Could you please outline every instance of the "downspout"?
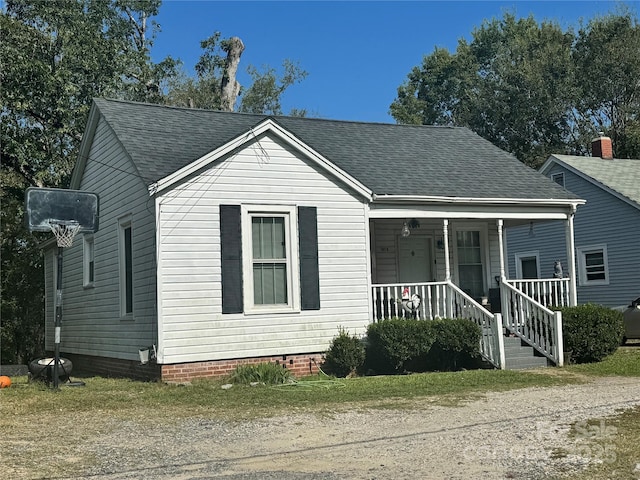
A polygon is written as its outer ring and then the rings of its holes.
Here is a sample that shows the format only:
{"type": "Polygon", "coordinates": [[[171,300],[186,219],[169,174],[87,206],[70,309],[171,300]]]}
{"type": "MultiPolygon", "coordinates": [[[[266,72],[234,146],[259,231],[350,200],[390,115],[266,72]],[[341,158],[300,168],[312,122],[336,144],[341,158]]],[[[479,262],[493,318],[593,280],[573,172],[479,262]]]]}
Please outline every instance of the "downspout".
{"type": "Polygon", "coordinates": [[[574,225],[574,217],[576,209],[576,205],[572,205],[570,214],[568,215],[566,223],[567,260],[568,262],[570,286],[570,306],[577,306],[577,288],[576,273],[575,250],[574,225]]]}

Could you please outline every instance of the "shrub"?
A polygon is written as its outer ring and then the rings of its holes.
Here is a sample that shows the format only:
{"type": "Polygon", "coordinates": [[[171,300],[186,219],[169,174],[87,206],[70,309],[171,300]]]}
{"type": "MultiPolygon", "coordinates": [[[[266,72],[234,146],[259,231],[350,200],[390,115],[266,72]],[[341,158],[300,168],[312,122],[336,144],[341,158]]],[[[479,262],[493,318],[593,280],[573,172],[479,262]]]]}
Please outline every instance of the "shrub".
{"type": "Polygon", "coordinates": [[[237,384],[243,384],[247,385],[253,383],[258,383],[272,385],[288,383],[292,377],[291,372],[279,364],[273,363],[261,363],[257,364],[250,364],[238,365],[230,377],[231,382],[237,384]]]}
{"type": "Polygon", "coordinates": [[[598,362],[616,351],[621,341],[624,331],[622,313],[600,305],[588,304],[578,306],[561,308],[563,327],[563,341],[564,351],[569,354],[570,360],[577,363],[598,362]]]}
{"type": "Polygon", "coordinates": [[[394,318],[370,324],[367,330],[367,366],[379,373],[394,373],[403,372],[408,369],[419,370],[420,360],[430,349],[434,341],[433,332],[428,321],[413,319],[404,319],[394,318]]]}
{"type": "Polygon", "coordinates": [[[458,318],[456,319],[441,319],[430,322],[434,335],[434,342],[426,357],[426,369],[431,370],[449,371],[472,366],[480,355],[480,347],[481,331],[479,326],[467,319],[458,318]]]}
{"type": "Polygon", "coordinates": [[[363,343],[358,337],[349,335],[344,329],[340,328],[338,336],[334,338],[326,354],[323,366],[328,373],[341,377],[345,377],[354,374],[363,366],[365,359],[365,349],[363,343]]]}

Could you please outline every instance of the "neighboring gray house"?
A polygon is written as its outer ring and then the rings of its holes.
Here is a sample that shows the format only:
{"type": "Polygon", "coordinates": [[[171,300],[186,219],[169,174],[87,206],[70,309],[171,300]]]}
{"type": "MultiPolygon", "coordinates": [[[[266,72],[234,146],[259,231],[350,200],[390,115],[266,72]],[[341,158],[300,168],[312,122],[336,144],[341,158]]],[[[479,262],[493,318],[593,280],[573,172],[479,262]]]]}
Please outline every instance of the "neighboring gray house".
{"type": "MultiPolygon", "coordinates": [[[[60,350],[76,364],[101,373],[159,377],[168,382],[226,373],[242,362],[279,361],[297,373],[312,372],[341,326],[354,334],[363,334],[370,322],[407,313],[423,318],[464,316],[483,327],[482,355],[500,369],[511,366],[505,356],[500,309],[508,327],[556,363],[562,363],[562,349],[558,344],[559,318],[510,283],[505,273],[503,227],[557,219],[568,227],[564,245],[571,248],[573,212],[583,201],[466,128],[393,125],[220,112],[99,99],[92,106],[70,188],[94,192],[100,195],[100,231],[79,237],[64,253],[64,317],[60,350]],[[141,367],[138,350],[153,346],[158,351],[155,361],[141,367]],[[414,294],[422,299],[417,309],[407,303],[414,294]]],[[[48,320],[54,316],[55,247],[45,250],[48,320]]],[[[571,280],[562,280],[563,301],[571,302],[571,280]]],[[[52,350],[52,320],[47,322],[47,348],[52,350]]]]}
{"type": "MultiPolygon", "coordinates": [[[[590,302],[612,307],[628,305],[630,301],[640,296],[640,160],[613,158],[611,138],[601,137],[592,141],[593,157],[561,155],[552,155],[541,168],[540,172],[571,192],[586,200],[587,204],[579,208],[574,220],[577,275],[577,301],[581,304],[590,302]]],[[[558,222],[508,230],[509,271],[512,278],[542,278],[553,275],[554,261],[560,261],[566,275],[567,257],[566,251],[556,242],[564,236],[564,226],[558,222]]]]}

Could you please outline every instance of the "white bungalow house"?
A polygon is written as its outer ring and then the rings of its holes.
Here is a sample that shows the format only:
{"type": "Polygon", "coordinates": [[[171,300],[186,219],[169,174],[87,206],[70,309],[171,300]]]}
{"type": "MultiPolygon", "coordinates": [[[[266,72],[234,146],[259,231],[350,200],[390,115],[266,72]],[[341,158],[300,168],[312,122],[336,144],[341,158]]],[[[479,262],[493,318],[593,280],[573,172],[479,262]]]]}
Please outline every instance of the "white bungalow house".
{"type": "MultiPolygon", "coordinates": [[[[104,374],[159,377],[168,382],[222,374],[241,362],[278,361],[297,373],[312,372],[341,326],[353,334],[364,334],[368,323],[403,313],[402,292],[422,297],[414,315],[424,319],[461,316],[475,320],[483,329],[482,353],[497,368],[510,367],[502,336],[503,325],[558,365],[562,363],[560,316],[544,307],[545,295],[522,293],[530,286],[507,279],[502,229],[514,225],[558,219],[566,225],[564,248],[573,259],[573,215],[582,200],[465,128],[396,125],[230,113],[97,99],[92,107],[70,188],[94,192],[100,195],[100,231],[79,238],[64,253],[64,315],[60,350],[80,367],[104,374]],[[151,347],[156,360],[140,366],[139,350],[151,347]]],[[[47,283],[47,348],[53,348],[55,248],[45,251],[47,283]]],[[[555,302],[575,303],[575,267],[569,264],[569,278],[540,282],[541,291],[555,292],[555,302]]]]}

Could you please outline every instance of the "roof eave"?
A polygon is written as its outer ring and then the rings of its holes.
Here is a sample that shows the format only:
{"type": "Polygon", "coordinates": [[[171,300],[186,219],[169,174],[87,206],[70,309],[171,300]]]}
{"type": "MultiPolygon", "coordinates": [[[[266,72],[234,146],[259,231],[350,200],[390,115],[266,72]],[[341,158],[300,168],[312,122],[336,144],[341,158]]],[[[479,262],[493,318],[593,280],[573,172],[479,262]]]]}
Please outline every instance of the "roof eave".
{"type": "Polygon", "coordinates": [[[72,173],[69,189],[79,189],[80,187],[84,171],[89,155],[91,147],[100,115],[99,109],[94,100],[90,109],[84,133],[81,142],[78,155],[72,173]]]}
{"type": "MultiPolygon", "coordinates": [[[[569,171],[588,182],[626,203],[640,210],[640,204],[632,199],[596,179],[590,175],[567,163],[553,154],[542,166],[539,171],[544,174],[555,164],[569,171]]],[[[590,159],[595,157],[586,157],[590,159]]]]}

